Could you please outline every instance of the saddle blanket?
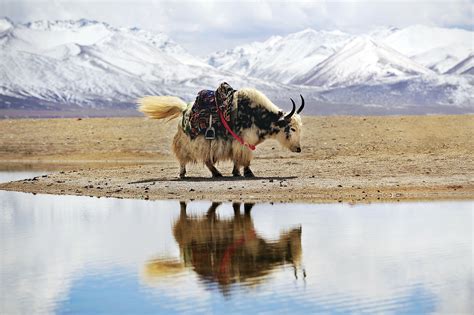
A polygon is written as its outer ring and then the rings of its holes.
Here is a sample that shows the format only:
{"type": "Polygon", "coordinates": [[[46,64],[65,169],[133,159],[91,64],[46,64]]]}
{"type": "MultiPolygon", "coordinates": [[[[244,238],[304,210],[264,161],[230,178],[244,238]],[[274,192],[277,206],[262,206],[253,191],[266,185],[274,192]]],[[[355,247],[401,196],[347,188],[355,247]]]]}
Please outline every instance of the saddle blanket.
{"type": "Polygon", "coordinates": [[[208,90],[201,90],[198,94],[194,103],[188,107],[183,116],[182,127],[185,132],[191,139],[195,139],[198,135],[204,135],[209,126],[210,117],[212,114],[212,126],[215,130],[215,138],[227,139],[229,136],[228,132],[223,125],[219,116],[217,109],[218,106],[229,126],[232,126],[232,120],[234,117],[236,112],[233,107],[233,96],[236,91],[230,85],[225,82],[219,85],[216,91],[208,90]]]}

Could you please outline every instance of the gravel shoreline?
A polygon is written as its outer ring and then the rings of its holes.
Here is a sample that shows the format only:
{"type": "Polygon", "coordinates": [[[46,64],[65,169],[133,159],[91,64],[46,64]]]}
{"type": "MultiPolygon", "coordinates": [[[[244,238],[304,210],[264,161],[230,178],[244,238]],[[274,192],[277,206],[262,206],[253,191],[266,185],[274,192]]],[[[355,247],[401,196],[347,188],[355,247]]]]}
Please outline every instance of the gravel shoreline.
{"type": "Polygon", "coordinates": [[[200,165],[191,165],[188,170],[189,178],[178,180],[178,166],[170,150],[171,139],[176,130],[175,121],[167,124],[140,118],[45,119],[31,120],[1,120],[0,126],[0,170],[26,169],[45,170],[46,175],[26,180],[0,184],[0,190],[19,191],[33,193],[62,194],[101,197],[132,198],[155,200],[164,199],[267,202],[353,202],[427,200],[474,199],[474,162],[472,156],[474,125],[474,115],[455,115],[451,116],[413,116],[367,117],[338,116],[332,117],[304,117],[303,153],[299,154],[288,152],[275,142],[268,141],[258,146],[252,168],[257,178],[251,179],[231,177],[232,164],[224,163],[217,165],[225,177],[221,179],[212,179],[207,169],[200,165]]]}

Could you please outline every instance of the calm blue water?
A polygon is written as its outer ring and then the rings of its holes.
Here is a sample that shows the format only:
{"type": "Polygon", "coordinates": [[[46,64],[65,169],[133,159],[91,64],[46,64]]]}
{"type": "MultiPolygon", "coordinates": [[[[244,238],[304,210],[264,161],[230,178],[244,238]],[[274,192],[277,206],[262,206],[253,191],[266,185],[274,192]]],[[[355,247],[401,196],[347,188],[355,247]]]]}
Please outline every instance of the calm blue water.
{"type": "Polygon", "coordinates": [[[69,314],[214,313],[221,314],[244,313],[417,313],[473,314],[473,202],[445,202],[351,205],[343,204],[257,204],[253,206],[239,205],[196,202],[181,204],[176,201],[145,201],[66,196],[37,195],[0,191],[0,314],[29,314],[48,313],[69,314]]]}

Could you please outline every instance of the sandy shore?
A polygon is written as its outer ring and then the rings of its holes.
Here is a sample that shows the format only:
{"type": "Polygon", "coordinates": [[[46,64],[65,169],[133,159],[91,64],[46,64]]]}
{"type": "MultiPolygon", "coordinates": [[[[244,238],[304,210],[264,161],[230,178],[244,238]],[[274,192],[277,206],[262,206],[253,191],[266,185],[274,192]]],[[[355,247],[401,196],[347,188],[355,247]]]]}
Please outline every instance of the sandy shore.
{"type": "Polygon", "coordinates": [[[107,197],[154,199],[203,199],[221,201],[231,200],[291,202],[354,202],[447,199],[474,199],[474,161],[472,151],[474,147],[474,115],[449,116],[346,117],[304,117],[303,153],[299,154],[289,152],[271,140],[257,147],[252,167],[257,179],[231,178],[231,163],[219,164],[218,168],[226,177],[219,180],[212,179],[207,169],[199,164],[188,168],[189,179],[177,180],[178,166],[171,152],[170,143],[176,129],[176,122],[166,123],[138,118],[50,119],[28,120],[0,120],[0,170],[22,170],[27,169],[44,170],[47,175],[29,180],[0,184],[0,189],[36,193],[65,194],[107,197]]]}

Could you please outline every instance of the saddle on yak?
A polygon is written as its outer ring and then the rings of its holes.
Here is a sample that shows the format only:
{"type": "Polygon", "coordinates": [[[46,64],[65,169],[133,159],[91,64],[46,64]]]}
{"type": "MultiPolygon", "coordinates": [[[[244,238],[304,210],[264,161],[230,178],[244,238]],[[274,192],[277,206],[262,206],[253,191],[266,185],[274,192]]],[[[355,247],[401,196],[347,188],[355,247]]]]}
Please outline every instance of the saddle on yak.
{"type": "Polygon", "coordinates": [[[219,85],[216,91],[208,90],[203,90],[199,92],[193,105],[188,107],[183,116],[182,127],[185,132],[191,139],[195,139],[198,135],[203,135],[208,139],[216,139],[214,138],[228,139],[229,135],[230,126],[232,126],[232,120],[235,119],[236,111],[233,107],[233,96],[236,91],[228,83],[224,82],[219,85]]]}

